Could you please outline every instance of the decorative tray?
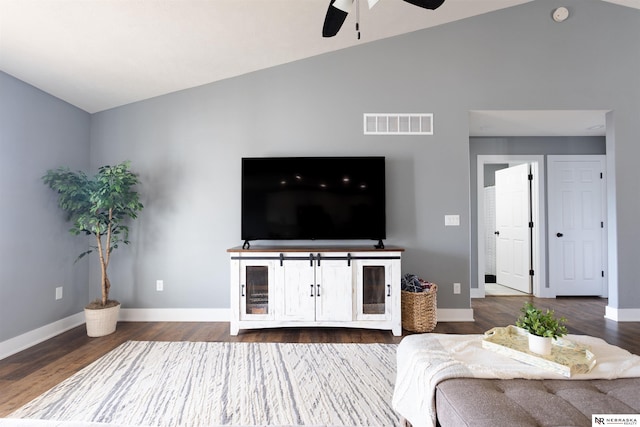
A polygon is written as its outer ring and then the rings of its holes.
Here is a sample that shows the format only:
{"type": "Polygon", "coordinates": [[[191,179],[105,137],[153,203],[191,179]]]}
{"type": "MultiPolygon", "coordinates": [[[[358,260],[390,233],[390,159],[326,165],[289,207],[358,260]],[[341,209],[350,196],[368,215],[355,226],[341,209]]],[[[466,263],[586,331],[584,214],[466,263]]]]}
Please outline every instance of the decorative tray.
{"type": "Polygon", "coordinates": [[[551,355],[546,356],[531,352],[528,348],[528,332],[513,325],[505,327],[497,327],[485,332],[482,344],[483,348],[498,352],[519,361],[542,368],[547,369],[567,377],[577,374],[588,373],[596,364],[595,355],[586,347],[562,338],[553,339],[551,355]]]}

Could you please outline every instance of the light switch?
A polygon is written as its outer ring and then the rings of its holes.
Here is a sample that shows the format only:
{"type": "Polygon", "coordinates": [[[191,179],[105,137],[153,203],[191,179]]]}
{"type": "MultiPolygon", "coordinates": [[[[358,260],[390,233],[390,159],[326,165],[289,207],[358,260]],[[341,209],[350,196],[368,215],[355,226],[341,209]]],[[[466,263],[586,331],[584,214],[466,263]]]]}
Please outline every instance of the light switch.
{"type": "Polygon", "coordinates": [[[458,215],[445,215],[445,226],[459,226],[460,224],[460,216],[458,215]]]}

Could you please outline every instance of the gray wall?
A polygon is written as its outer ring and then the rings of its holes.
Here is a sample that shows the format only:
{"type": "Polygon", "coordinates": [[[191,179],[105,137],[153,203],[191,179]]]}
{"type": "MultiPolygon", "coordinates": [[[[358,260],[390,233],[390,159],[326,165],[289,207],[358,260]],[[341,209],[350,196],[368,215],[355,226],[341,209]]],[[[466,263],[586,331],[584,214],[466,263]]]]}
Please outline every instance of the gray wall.
{"type": "Polygon", "coordinates": [[[0,201],[1,205],[0,250],[1,267],[0,272],[0,342],[79,312],[88,301],[88,265],[85,261],[74,264],[75,258],[87,244],[86,240],[68,234],[68,225],[56,204],[55,194],[44,185],[40,179],[47,169],[65,165],[75,169],[86,169],[89,164],[89,114],[38,90],[0,71],[0,201]],[[55,301],[56,286],[63,286],[63,300],[55,301]]]}
{"type": "Polygon", "coordinates": [[[613,209],[618,218],[619,238],[620,300],[612,296],[613,307],[640,307],[640,293],[636,292],[637,263],[630,258],[639,233],[632,219],[640,214],[636,191],[640,173],[631,160],[638,157],[640,85],[635,84],[640,73],[640,11],[599,1],[572,0],[561,2],[544,0],[401,36],[324,55],[96,114],[92,123],[92,165],[128,158],[142,175],[146,207],[133,236],[132,257],[119,256],[114,261],[114,294],[130,307],[229,307],[227,248],[239,244],[241,156],[296,155],[385,155],[388,162],[388,243],[406,247],[402,269],[440,284],[438,302],[442,308],[469,308],[470,287],[476,275],[472,251],[472,208],[470,189],[469,109],[613,109],[617,139],[607,141],[607,153],[617,152],[614,163],[620,191],[613,209]],[[361,115],[366,112],[434,112],[436,133],[433,137],[363,136],[361,115]],[[573,14],[561,25],[550,19],[552,9],[564,4],[573,14]],[[461,227],[444,227],[444,214],[460,214],[461,227]],[[165,292],[154,292],[155,279],[165,279],[165,292]],[[462,282],[463,294],[453,295],[452,282],[462,282]]]}
{"type": "MultiPolygon", "coordinates": [[[[484,187],[490,187],[495,185],[495,172],[509,167],[509,164],[486,164],[484,168],[484,187]]],[[[471,160],[473,163],[473,156],[471,156],[471,160]]],[[[471,176],[472,181],[474,176],[471,176]]],[[[471,189],[471,190],[473,194],[473,189],[471,189]]],[[[473,214],[472,219],[473,221],[473,214]]]]}
{"type": "MultiPolygon", "coordinates": [[[[610,183],[618,193],[609,192],[610,232],[617,235],[617,245],[612,250],[619,280],[610,294],[609,305],[615,308],[640,308],[637,255],[640,173],[635,161],[640,157],[640,49],[640,11],[596,0],[538,1],[433,28],[324,55],[95,114],[90,121],[90,168],[127,159],[141,176],[144,210],[132,229],[132,245],[113,254],[112,271],[113,295],[129,308],[224,308],[229,306],[229,269],[226,248],[240,244],[240,158],[244,156],[294,155],[382,155],[387,156],[388,244],[405,246],[403,269],[440,284],[437,304],[442,308],[470,308],[469,292],[476,273],[470,177],[469,110],[611,109],[606,146],[610,183]],[[434,137],[363,136],[361,115],[366,112],[433,112],[435,119],[434,137]],[[568,6],[572,16],[561,25],[552,21],[550,12],[557,6],[568,6]],[[460,214],[461,227],[444,227],[444,214],[460,214]],[[452,282],[462,282],[463,294],[453,295],[452,282]],[[165,292],[155,292],[155,279],[165,280],[165,292]]],[[[45,168],[60,163],[82,166],[83,155],[69,148],[87,132],[84,115],[46,98],[40,116],[70,114],[74,136],[61,138],[52,156],[35,165],[39,144],[32,141],[27,160],[34,199],[28,208],[54,210],[52,199],[37,179],[45,168]]],[[[58,269],[67,267],[76,251],[59,249],[66,228],[60,220],[54,227],[37,224],[27,232],[11,232],[14,244],[45,247],[35,256],[8,256],[23,268],[13,275],[3,274],[3,284],[16,280],[14,276],[38,273],[23,271],[49,257],[55,248],[69,259],[49,261],[41,269],[48,282],[58,269]],[[43,246],[40,232],[55,229],[59,233],[43,246]]],[[[22,299],[13,319],[21,326],[5,337],[30,328],[29,299],[40,295],[21,286],[10,287],[22,299]]],[[[48,141],[66,130],[43,128],[37,133],[48,141]]],[[[38,111],[24,111],[16,120],[30,120],[38,111]]],[[[91,263],[91,283],[98,281],[97,266],[91,263]]],[[[45,277],[32,277],[30,283],[36,290],[45,277]]],[[[56,216],[36,214],[24,211],[40,220],[56,216]]],[[[8,161],[16,171],[20,157],[8,161]]],[[[2,117],[13,117],[13,113],[3,111],[2,117]]],[[[67,312],[79,311],[79,303],[67,312]]],[[[86,291],[77,298],[86,300],[86,291]]]]}

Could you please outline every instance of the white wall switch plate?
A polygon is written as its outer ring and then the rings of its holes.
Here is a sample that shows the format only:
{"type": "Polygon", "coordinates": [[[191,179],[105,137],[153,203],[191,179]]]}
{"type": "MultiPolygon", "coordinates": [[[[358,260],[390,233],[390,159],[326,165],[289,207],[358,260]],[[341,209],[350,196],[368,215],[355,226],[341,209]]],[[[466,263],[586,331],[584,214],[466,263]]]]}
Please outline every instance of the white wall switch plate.
{"type": "Polygon", "coordinates": [[[61,286],[55,288],[55,300],[59,300],[63,298],[63,287],[61,286]]]}
{"type": "Polygon", "coordinates": [[[460,224],[460,216],[458,215],[445,215],[445,226],[459,226],[460,224]]]}
{"type": "Polygon", "coordinates": [[[454,283],[453,286],[453,293],[456,294],[460,294],[461,292],[461,284],[459,283],[454,283]]]}
{"type": "Polygon", "coordinates": [[[164,283],[163,285],[163,280],[157,280],[156,283],[156,290],[159,291],[163,291],[164,283]]]}

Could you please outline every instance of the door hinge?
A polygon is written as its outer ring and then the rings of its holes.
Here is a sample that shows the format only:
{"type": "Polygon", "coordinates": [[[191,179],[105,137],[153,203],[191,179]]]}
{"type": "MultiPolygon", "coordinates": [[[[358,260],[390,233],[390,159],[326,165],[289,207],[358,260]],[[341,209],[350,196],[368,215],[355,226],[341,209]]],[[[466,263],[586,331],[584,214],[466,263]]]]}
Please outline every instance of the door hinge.
{"type": "Polygon", "coordinates": [[[600,179],[603,179],[603,174],[601,171],[600,175],[600,179]]]}
{"type": "Polygon", "coordinates": [[[534,228],[534,224],[532,220],[530,223],[529,221],[529,228],[534,228]]]}
{"type": "Polygon", "coordinates": [[[601,273],[601,277],[605,278],[603,277],[605,277],[604,270],[602,270],[601,273]]]}
{"type": "Polygon", "coordinates": [[[528,176],[528,180],[531,181],[533,181],[533,174],[530,173],[528,176]]]}
{"type": "Polygon", "coordinates": [[[534,271],[532,268],[530,271],[529,269],[529,274],[530,276],[534,276],[534,271]]]}
{"type": "Polygon", "coordinates": [[[601,228],[604,228],[604,223],[605,222],[601,221],[601,228]]]}

